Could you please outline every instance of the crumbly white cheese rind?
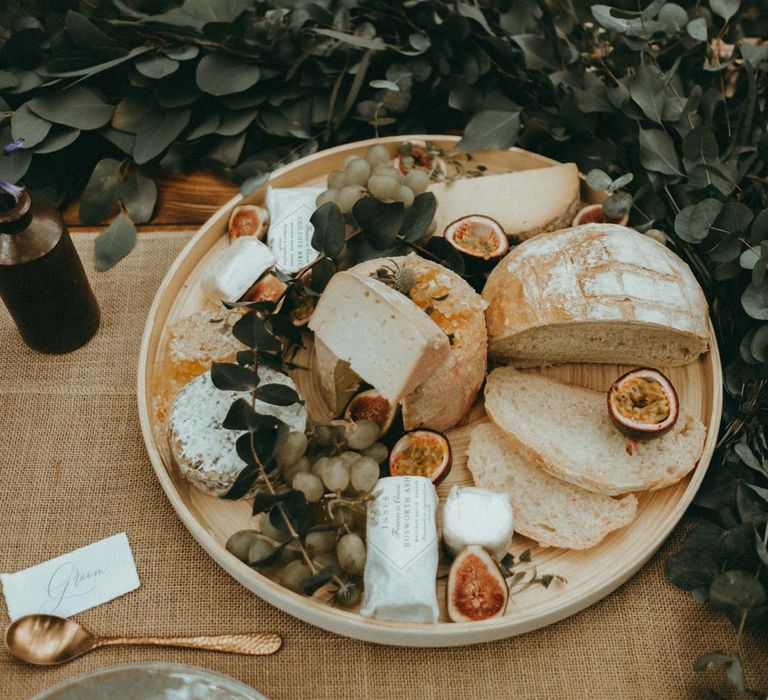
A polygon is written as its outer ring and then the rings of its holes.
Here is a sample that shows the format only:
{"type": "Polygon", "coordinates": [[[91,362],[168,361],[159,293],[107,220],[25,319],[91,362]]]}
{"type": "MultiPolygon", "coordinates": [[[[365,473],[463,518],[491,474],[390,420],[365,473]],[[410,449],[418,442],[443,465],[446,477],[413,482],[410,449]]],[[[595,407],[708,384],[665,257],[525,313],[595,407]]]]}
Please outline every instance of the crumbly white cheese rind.
{"type": "MultiPolygon", "coordinates": [[[[169,417],[171,450],[183,476],[202,491],[219,496],[227,492],[245,465],[236,452],[235,445],[242,432],[222,428],[222,424],[233,402],[238,398],[249,398],[248,393],[218,390],[212,383],[210,372],[205,372],[191,380],[179,393],[175,399],[169,417]]],[[[304,432],[307,420],[307,413],[304,405],[278,406],[257,401],[255,408],[259,414],[272,415],[288,424],[292,431],[304,432]]],[[[295,389],[295,384],[288,376],[265,366],[259,369],[261,384],[274,383],[283,384],[295,389]]]]}

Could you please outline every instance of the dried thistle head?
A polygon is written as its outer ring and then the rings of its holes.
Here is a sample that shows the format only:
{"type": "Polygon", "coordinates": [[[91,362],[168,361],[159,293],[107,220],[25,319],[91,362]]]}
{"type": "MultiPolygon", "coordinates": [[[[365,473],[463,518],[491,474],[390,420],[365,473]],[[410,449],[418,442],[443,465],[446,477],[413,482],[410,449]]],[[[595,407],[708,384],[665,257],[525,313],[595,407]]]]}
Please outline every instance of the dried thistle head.
{"type": "Polygon", "coordinates": [[[371,276],[393,288],[402,294],[408,296],[418,280],[416,273],[411,269],[403,265],[399,265],[391,261],[389,265],[384,265],[378,268],[371,276]]]}

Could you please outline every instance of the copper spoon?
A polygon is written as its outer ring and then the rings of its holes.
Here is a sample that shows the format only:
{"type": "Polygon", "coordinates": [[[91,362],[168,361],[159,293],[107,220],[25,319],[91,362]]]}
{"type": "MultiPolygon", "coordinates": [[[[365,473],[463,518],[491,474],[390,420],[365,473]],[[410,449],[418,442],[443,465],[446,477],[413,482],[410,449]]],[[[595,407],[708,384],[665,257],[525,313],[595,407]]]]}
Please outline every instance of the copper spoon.
{"type": "Polygon", "coordinates": [[[256,656],[273,654],[281,647],[282,639],[278,634],[269,633],[184,637],[96,637],[76,621],[48,614],[30,614],[14,620],[6,630],[5,643],[11,654],[24,661],[39,665],[51,665],[62,664],[100,647],[116,645],[150,645],[202,649],[256,656]]]}

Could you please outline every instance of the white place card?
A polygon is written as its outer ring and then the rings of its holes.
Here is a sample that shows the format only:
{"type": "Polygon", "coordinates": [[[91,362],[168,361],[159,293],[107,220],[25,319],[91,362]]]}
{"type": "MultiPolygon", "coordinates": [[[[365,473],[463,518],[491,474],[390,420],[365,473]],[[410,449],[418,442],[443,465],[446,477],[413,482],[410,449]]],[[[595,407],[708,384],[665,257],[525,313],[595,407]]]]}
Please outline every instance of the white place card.
{"type": "Polygon", "coordinates": [[[116,598],[139,587],[140,583],[129,542],[124,532],[110,537],[16,573],[0,573],[0,578],[9,616],[12,620],[27,614],[44,613],[68,617],[116,598]]]}

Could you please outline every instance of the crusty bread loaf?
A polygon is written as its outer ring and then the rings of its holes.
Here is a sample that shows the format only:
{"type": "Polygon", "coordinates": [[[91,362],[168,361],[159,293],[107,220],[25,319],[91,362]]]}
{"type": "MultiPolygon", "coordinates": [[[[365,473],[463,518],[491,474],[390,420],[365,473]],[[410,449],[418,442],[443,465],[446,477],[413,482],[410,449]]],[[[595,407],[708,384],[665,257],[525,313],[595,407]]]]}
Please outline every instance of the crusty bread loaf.
{"type": "MultiPolygon", "coordinates": [[[[475,402],[486,373],[487,343],[484,314],[485,302],[460,276],[440,265],[413,254],[408,256],[369,260],[350,268],[348,273],[367,277],[383,266],[391,269],[403,266],[415,273],[416,283],[409,294],[410,299],[423,310],[428,306],[432,309],[428,317],[451,339],[449,356],[441,368],[422,378],[417,387],[402,398],[403,422],[406,430],[422,427],[445,430],[459,422],[475,402]]],[[[348,374],[338,358],[333,363],[327,347],[316,346],[316,356],[324,390],[334,404],[348,386],[348,374]]]]}
{"type": "Polygon", "coordinates": [[[477,486],[508,493],[513,507],[516,531],[537,541],[540,545],[578,549],[589,548],[601,541],[609,532],[625,526],[635,518],[638,500],[631,494],[617,499],[583,490],[549,475],[536,466],[532,460],[514,448],[499,430],[490,423],[483,423],[473,429],[468,452],[468,467],[477,486]]]}
{"type": "Polygon", "coordinates": [[[659,367],[683,365],[696,359],[708,346],[708,311],[705,297],[689,268],[677,255],[656,241],[625,227],[606,224],[590,224],[541,235],[514,248],[491,273],[482,293],[489,306],[486,312],[491,357],[497,361],[518,366],[538,366],[563,362],[588,362],[619,363],[659,367]]]}
{"type": "Polygon", "coordinates": [[[481,214],[495,219],[504,229],[508,235],[523,240],[544,231],[552,231],[570,224],[579,207],[580,201],[580,181],[577,167],[573,162],[552,166],[473,178],[465,178],[431,185],[429,189],[438,199],[436,218],[438,234],[442,234],[448,224],[466,215],[481,214]]]}
{"type": "Polygon", "coordinates": [[[694,468],[702,452],[706,429],[700,421],[681,409],[678,419],[670,431],[658,437],[641,441],[628,450],[627,438],[615,427],[608,414],[606,394],[560,382],[550,378],[505,367],[494,370],[488,377],[485,392],[485,408],[492,421],[518,449],[544,470],[554,476],[593,492],[611,495],[661,488],[676,483],[694,468]]]}

